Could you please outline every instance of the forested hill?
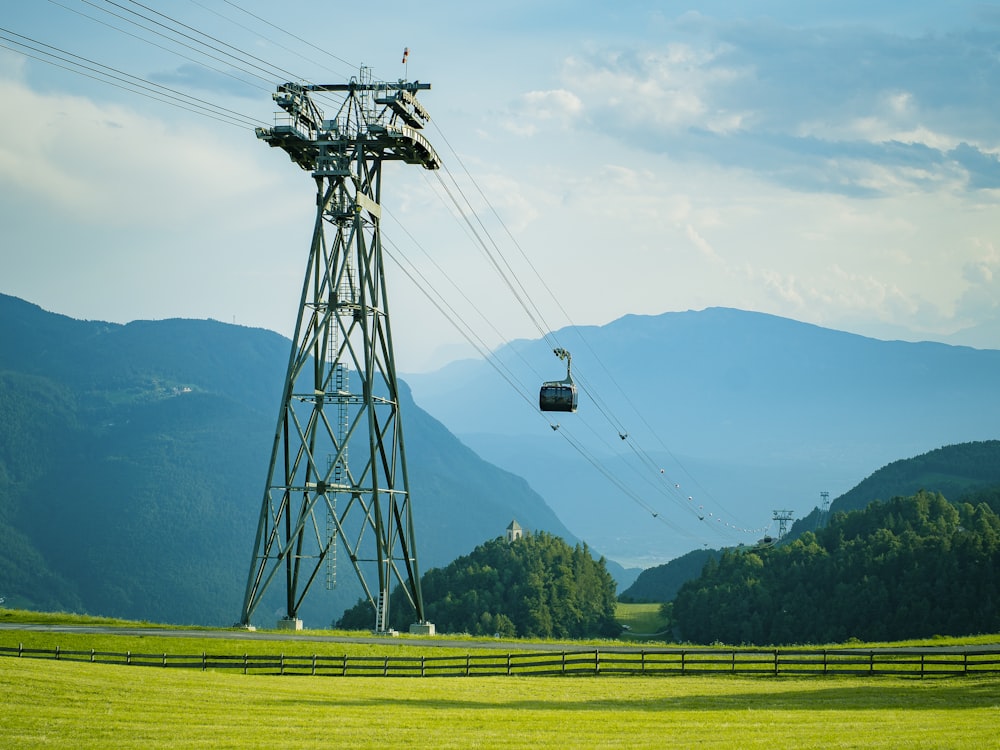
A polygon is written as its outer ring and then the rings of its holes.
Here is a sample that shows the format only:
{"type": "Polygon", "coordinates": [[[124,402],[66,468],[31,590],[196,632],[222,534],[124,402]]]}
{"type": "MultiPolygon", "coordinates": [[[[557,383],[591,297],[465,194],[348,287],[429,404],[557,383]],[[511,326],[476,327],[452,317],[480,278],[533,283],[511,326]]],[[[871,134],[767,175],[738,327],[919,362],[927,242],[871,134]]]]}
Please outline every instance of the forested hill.
{"type": "Polygon", "coordinates": [[[978,491],[970,503],[951,504],[942,495],[922,492],[914,496],[873,503],[863,510],[834,514],[826,528],[804,534],[790,543],[764,548],[726,550],[718,562],[710,561],[700,577],[684,585],[673,603],[672,612],[679,637],[704,644],[712,642],[770,644],[843,642],[854,637],[863,641],[887,641],[943,635],[963,635],[1000,632],[1000,516],[992,509],[1000,506],[1000,489],[978,491]]]}
{"type": "MultiPolygon", "coordinates": [[[[952,500],[959,500],[968,492],[1000,485],[1000,439],[956,444],[942,447],[914,457],[894,461],[878,470],[832,502],[829,509],[830,513],[862,509],[875,500],[886,501],[896,496],[908,496],[923,490],[937,492],[952,500]]],[[[789,534],[793,537],[807,530],[813,530],[824,521],[818,509],[793,524],[789,534]]]]}
{"type": "MultiPolygon", "coordinates": [[[[13,297],[0,295],[0,540],[0,594],[11,607],[66,610],[171,623],[229,625],[239,617],[290,343],[275,333],[209,321],[184,320],[142,321],[123,325],[69,319],[13,297]]],[[[524,526],[575,539],[525,481],[482,460],[412,402],[404,388],[403,400],[417,540],[422,565],[442,565],[502,532],[514,517],[524,526]]],[[[333,592],[315,586],[300,614],[309,627],[326,626],[358,598],[360,590],[348,566],[333,592]]],[[[273,625],[274,609],[270,599],[258,611],[264,625],[273,625]]]]}
{"type": "Polygon", "coordinates": [[[648,568],[642,571],[630,587],[621,593],[620,600],[627,602],[667,602],[673,599],[684,583],[698,577],[709,560],[717,560],[722,552],[714,549],[697,549],[685,554],[665,564],[648,568]]]}
{"type": "MultiPolygon", "coordinates": [[[[615,585],[602,560],[595,560],[585,543],[571,547],[561,538],[540,531],[512,541],[501,538],[490,540],[444,567],[429,570],[422,578],[421,583],[428,619],[436,623],[442,632],[539,638],[584,638],[616,636],[621,631],[615,620],[615,585]]],[[[368,607],[362,603],[345,613],[337,627],[365,628],[368,607]]],[[[395,613],[404,612],[402,590],[397,587],[390,610],[396,629],[406,627],[407,621],[395,613]]]]}
{"type": "MultiPolygon", "coordinates": [[[[922,490],[941,494],[956,501],[994,502],[995,496],[988,492],[976,494],[980,490],[1000,487],[1000,439],[946,446],[915,457],[895,461],[880,469],[831,503],[829,514],[862,509],[877,500],[888,501],[897,496],[911,496],[922,490]]],[[[664,602],[671,601],[684,583],[698,577],[709,558],[718,558],[722,551],[710,550],[697,550],[667,563],[644,570],[632,586],[622,592],[621,597],[626,600],[664,602]]],[[[812,513],[794,523],[785,540],[790,541],[807,531],[814,531],[826,522],[817,508],[812,513]]],[[[1000,513],[1000,506],[993,505],[993,511],[1000,513]]]]}
{"type": "Polygon", "coordinates": [[[1000,440],[990,440],[949,445],[911,458],[893,462],[875,472],[851,490],[835,500],[831,505],[831,512],[862,509],[875,499],[888,500],[897,495],[911,495],[922,489],[941,493],[950,499],[957,500],[968,491],[1000,484],[1000,440]]]}

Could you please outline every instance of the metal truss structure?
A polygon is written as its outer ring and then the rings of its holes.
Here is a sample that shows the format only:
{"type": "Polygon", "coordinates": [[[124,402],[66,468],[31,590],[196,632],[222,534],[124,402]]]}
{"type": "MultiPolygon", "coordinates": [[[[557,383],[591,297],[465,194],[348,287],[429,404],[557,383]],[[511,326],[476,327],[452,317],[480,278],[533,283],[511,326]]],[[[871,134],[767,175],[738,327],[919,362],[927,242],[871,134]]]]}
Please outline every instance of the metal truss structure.
{"type": "Polygon", "coordinates": [[[359,78],[345,84],[317,85],[282,84],[273,96],[281,111],[273,128],[257,128],[257,138],[283,150],[315,179],[317,208],[314,229],[240,621],[247,627],[266,590],[278,580],[286,587],[285,621],[300,623],[297,613],[310,587],[318,580],[334,585],[338,560],[348,560],[374,610],[374,631],[389,633],[389,592],[398,580],[422,624],[424,619],[389,315],[380,228],[383,163],[401,161],[434,170],[440,166],[438,155],[419,131],[430,118],[415,95],[431,85],[417,82],[376,83],[364,68],[359,78]],[[336,99],[337,113],[328,119],[313,98],[336,99]]]}

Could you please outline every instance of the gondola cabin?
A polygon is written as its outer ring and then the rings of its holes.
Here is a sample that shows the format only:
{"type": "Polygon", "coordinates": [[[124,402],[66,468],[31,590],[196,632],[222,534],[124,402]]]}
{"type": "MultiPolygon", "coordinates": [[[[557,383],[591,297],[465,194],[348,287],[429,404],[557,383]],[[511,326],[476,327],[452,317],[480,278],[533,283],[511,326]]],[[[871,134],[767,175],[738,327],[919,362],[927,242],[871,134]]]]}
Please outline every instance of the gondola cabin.
{"type": "Polygon", "coordinates": [[[578,394],[575,384],[570,381],[550,381],[542,384],[539,395],[539,407],[541,411],[558,412],[576,412],[578,404],[578,394]]]}
{"type": "Polygon", "coordinates": [[[547,381],[542,384],[539,395],[539,409],[544,412],[576,412],[578,403],[578,396],[577,389],[572,379],[571,366],[571,355],[566,349],[558,348],[553,350],[558,358],[567,360],[567,371],[566,378],[561,381],[547,381]]]}

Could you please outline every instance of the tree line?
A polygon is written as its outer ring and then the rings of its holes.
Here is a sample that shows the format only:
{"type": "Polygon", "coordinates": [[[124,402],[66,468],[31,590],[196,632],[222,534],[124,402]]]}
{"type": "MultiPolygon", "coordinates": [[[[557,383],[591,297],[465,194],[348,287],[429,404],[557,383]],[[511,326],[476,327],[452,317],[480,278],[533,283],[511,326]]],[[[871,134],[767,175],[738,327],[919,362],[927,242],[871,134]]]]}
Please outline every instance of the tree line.
{"type": "Polygon", "coordinates": [[[921,492],[909,497],[896,497],[887,502],[875,501],[863,510],[835,513],[826,527],[775,547],[732,548],[707,563],[700,577],[684,584],[673,601],[663,607],[681,639],[699,643],[774,644],[843,642],[855,638],[865,641],[898,640],[939,635],[962,635],[1000,631],[1000,515],[1000,488],[981,491],[954,505],[939,493],[921,492]]]}
{"type": "MultiPolygon", "coordinates": [[[[604,558],[595,560],[586,544],[569,545],[561,538],[545,532],[536,532],[512,541],[501,538],[488,541],[444,567],[430,570],[420,578],[426,618],[441,632],[504,637],[560,638],[611,637],[621,632],[615,621],[616,584],[606,569],[604,558]]],[[[373,622],[372,605],[362,599],[335,623],[335,627],[349,629],[369,629],[373,622]]],[[[413,620],[413,611],[398,586],[390,598],[390,625],[399,630],[407,629],[413,620]]]]}

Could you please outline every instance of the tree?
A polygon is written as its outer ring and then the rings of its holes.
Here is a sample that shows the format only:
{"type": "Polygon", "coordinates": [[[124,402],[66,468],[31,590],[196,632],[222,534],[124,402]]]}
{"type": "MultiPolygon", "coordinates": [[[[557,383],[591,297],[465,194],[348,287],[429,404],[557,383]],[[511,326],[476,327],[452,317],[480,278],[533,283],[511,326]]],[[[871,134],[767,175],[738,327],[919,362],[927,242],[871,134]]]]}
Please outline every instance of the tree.
{"type": "MultiPolygon", "coordinates": [[[[512,542],[499,538],[487,542],[444,568],[430,570],[420,579],[426,614],[440,632],[467,632],[474,635],[575,638],[618,635],[619,629],[615,621],[615,582],[607,570],[604,558],[595,561],[585,543],[571,547],[562,539],[544,532],[537,532],[512,542]]],[[[360,601],[338,620],[336,627],[358,629],[372,626],[372,610],[368,601],[360,601]]],[[[398,629],[406,628],[408,614],[401,591],[395,591],[390,606],[392,626],[398,629]]]]}
{"type": "MultiPolygon", "coordinates": [[[[896,497],[887,502],[873,502],[866,510],[835,514],[828,527],[769,550],[726,550],[718,562],[706,565],[701,577],[682,585],[671,611],[680,636],[691,641],[770,644],[833,642],[855,637],[866,640],[894,640],[938,634],[959,635],[1000,630],[1000,575],[1000,518],[987,503],[953,505],[938,493],[920,492],[908,498],[896,497]]],[[[985,492],[979,496],[992,499],[996,494],[985,492]]]]}

